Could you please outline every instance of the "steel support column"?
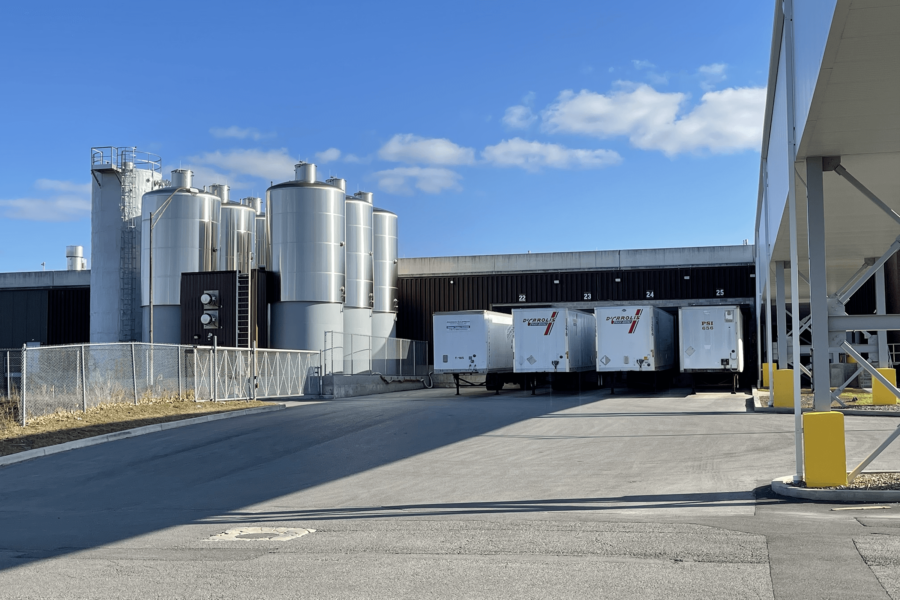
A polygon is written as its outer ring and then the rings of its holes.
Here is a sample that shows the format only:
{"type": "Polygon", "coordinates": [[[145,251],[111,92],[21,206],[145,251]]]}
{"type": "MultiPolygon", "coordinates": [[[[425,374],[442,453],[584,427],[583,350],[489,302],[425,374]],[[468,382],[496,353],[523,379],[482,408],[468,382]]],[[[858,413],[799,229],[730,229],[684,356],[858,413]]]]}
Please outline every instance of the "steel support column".
{"type": "MultiPolygon", "coordinates": [[[[783,261],[775,261],[776,287],[776,307],[777,341],[778,365],[780,369],[785,369],[789,368],[789,362],[787,347],[788,333],[787,331],[785,281],[785,265],[783,261]]],[[[792,330],[799,326],[798,319],[792,315],[793,323],[792,330]]],[[[797,293],[792,289],[792,295],[797,293]]]]}
{"type": "Polygon", "coordinates": [[[828,323],[828,308],[826,270],[825,223],[822,157],[807,157],[806,163],[807,169],[807,216],[811,320],[813,324],[811,349],[814,396],[814,411],[829,411],[831,406],[829,348],[829,328],[823,325],[828,323]]]}
{"type": "MultiPolygon", "coordinates": [[[[876,287],[876,314],[881,315],[886,315],[885,280],[884,265],[880,266],[875,275],[876,287]]],[[[888,348],[887,334],[887,330],[877,330],[878,342],[878,362],[880,368],[891,368],[891,359],[888,348]]]]}

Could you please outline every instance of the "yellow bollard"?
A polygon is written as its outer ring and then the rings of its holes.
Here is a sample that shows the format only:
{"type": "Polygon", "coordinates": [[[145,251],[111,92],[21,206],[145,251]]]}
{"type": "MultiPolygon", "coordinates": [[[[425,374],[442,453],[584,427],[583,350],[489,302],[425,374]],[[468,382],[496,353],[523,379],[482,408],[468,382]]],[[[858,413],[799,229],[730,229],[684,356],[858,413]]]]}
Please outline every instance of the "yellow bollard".
{"type": "MultiPolygon", "coordinates": [[[[872,379],[873,405],[891,405],[897,403],[897,398],[879,381],[873,377],[872,379]]],[[[896,387],[896,370],[891,368],[880,368],[876,370],[896,387]]]]}
{"type": "Polygon", "coordinates": [[[762,385],[764,389],[769,389],[769,363],[762,363],[762,385]]]}
{"type": "Polygon", "coordinates": [[[827,412],[812,412],[803,414],[803,431],[805,479],[806,486],[811,488],[847,485],[847,479],[844,425],[844,414],[833,411],[827,412]]]}
{"type": "Polygon", "coordinates": [[[773,406],[778,407],[793,408],[794,404],[793,389],[793,369],[778,369],[774,371],[774,383],[772,391],[773,397],[773,406]]]}

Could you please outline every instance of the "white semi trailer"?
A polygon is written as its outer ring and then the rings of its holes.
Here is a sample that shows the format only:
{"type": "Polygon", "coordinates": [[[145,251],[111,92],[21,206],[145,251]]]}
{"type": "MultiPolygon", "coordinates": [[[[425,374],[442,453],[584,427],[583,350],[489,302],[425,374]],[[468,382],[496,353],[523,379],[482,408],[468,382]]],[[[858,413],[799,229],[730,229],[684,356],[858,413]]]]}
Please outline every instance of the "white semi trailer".
{"type": "Polygon", "coordinates": [[[736,392],[739,374],[744,369],[743,330],[742,314],[738,306],[697,306],[679,308],[679,354],[682,373],[714,373],[731,374],[733,383],[732,392],[736,392]]]}
{"type": "Polygon", "coordinates": [[[654,306],[606,306],[595,308],[597,328],[597,357],[596,368],[598,372],[607,374],[611,389],[615,388],[615,379],[617,374],[626,372],[653,373],[653,383],[655,388],[657,373],[675,368],[675,330],[674,315],[654,306]]]}
{"type": "Polygon", "coordinates": [[[565,377],[564,374],[578,374],[586,372],[595,372],[596,351],[595,346],[596,326],[595,317],[592,313],[566,308],[530,308],[513,310],[514,338],[514,372],[535,376],[529,377],[536,387],[539,374],[548,376],[553,384],[575,377],[565,377]]]}
{"type": "MultiPolygon", "coordinates": [[[[434,374],[452,374],[459,394],[460,376],[470,374],[484,374],[486,388],[499,391],[507,377],[502,377],[503,373],[513,373],[513,344],[512,315],[488,311],[456,311],[433,313],[434,346],[434,374]]],[[[470,381],[463,379],[463,383],[471,385],[470,381]]]]}

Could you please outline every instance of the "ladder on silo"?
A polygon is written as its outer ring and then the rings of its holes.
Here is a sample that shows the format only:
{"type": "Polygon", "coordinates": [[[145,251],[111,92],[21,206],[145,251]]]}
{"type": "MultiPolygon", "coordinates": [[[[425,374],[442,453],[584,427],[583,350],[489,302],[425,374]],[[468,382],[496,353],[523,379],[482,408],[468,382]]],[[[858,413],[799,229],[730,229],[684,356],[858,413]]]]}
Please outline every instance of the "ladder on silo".
{"type": "Polygon", "coordinates": [[[137,261],[136,235],[137,207],[135,173],[133,169],[122,169],[120,178],[121,186],[120,207],[122,219],[122,229],[120,253],[120,314],[119,341],[135,341],[134,297],[137,285],[136,279],[138,270],[137,261]]]}
{"type": "Polygon", "coordinates": [[[250,275],[238,272],[237,277],[237,347],[244,348],[250,348],[251,336],[251,308],[250,304],[251,286],[250,275]]]}

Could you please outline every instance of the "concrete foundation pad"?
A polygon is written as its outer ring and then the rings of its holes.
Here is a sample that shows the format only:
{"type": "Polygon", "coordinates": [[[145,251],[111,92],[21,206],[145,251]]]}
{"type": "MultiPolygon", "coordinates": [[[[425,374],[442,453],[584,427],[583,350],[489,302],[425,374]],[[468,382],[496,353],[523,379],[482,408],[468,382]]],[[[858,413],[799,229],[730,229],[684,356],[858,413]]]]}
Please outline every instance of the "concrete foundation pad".
{"type": "Polygon", "coordinates": [[[778,495],[821,502],[900,502],[900,490],[838,490],[796,487],[792,485],[793,475],[772,479],[771,486],[773,491],[778,495]]]}
{"type": "Polygon", "coordinates": [[[379,375],[331,375],[323,377],[322,383],[322,396],[334,399],[355,397],[371,395],[424,389],[428,377],[385,376],[379,375]]]}

